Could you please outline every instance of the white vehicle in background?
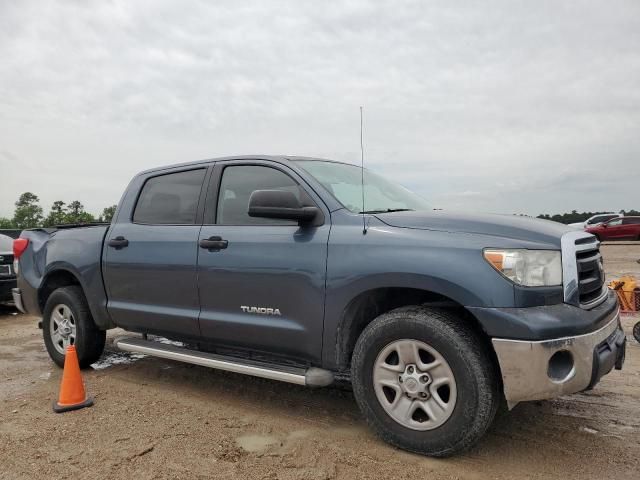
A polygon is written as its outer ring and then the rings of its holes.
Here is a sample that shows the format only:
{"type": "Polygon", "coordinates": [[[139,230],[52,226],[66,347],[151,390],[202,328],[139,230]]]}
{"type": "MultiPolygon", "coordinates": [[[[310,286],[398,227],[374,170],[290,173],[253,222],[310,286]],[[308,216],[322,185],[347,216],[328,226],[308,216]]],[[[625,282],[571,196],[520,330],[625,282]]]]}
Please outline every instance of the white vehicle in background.
{"type": "Polygon", "coordinates": [[[592,227],[598,225],[614,218],[621,217],[623,216],[623,214],[615,213],[604,213],[594,215],[583,222],[580,222],[568,224],[568,226],[578,230],[586,229],[588,227],[592,227]]]}

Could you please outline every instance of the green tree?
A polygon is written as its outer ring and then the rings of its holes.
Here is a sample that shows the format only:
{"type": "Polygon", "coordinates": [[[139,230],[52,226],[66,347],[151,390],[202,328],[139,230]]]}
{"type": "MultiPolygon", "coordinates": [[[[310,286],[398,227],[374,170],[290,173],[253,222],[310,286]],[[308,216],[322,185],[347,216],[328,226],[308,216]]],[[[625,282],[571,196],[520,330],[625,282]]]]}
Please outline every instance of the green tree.
{"type": "Polygon", "coordinates": [[[114,205],[104,208],[102,213],[98,220],[98,221],[103,222],[111,222],[116,210],[117,206],[118,205],[114,205]]]}
{"type": "Polygon", "coordinates": [[[15,226],[12,219],[4,217],[0,217],[0,229],[13,229],[16,227],[15,226]]]}
{"type": "Polygon", "coordinates": [[[89,213],[85,211],[82,203],[78,200],[74,200],[67,205],[65,215],[65,219],[64,223],[69,224],[75,224],[90,223],[95,221],[95,218],[89,213]]]}
{"type": "Polygon", "coordinates": [[[39,204],[39,198],[34,194],[30,192],[24,192],[19,198],[15,205],[16,208],[14,214],[13,222],[18,229],[34,228],[42,225],[43,217],[43,212],[42,208],[39,204]]]}
{"type": "Polygon", "coordinates": [[[66,218],[65,209],[65,202],[58,200],[60,201],[54,201],[49,213],[44,221],[44,226],[49,227],[65,223],[66,218]]]}

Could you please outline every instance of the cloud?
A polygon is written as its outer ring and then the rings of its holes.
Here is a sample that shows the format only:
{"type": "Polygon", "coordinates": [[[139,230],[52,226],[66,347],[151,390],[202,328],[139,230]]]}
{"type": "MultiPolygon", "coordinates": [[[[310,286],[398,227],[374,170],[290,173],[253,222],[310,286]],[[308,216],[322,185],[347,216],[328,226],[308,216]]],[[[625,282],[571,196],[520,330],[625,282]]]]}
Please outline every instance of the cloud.
{"type": "Polygon", "coordinates": [[[46,209],[55,200],[80,199],[94,213],[118,200],[130,177],[140,170],[157,165],[230,154],[277,153],[313,155],[359,162],[358,105],[365,105],[366,165],[410,187],[443,208],[533,213],[578,210],[639,208],[640,100],[640,4],[630,0],[609,4],[575,1],[462,3],[410,1],[393,3],[276,1],[224,2],[44,2],[2,2],[0,12],[0,149],[19,161],[0,154],[0,215],[10,215],[15,198],[26,189],[39,194],[46,209]]]}

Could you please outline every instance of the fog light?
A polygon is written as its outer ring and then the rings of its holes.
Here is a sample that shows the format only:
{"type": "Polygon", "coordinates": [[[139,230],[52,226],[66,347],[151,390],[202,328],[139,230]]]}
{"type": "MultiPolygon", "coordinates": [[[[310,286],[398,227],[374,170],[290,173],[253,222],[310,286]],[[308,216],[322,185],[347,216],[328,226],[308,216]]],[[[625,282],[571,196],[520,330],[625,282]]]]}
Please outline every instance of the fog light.
{"type": "Polygon", "coordinates": [[[568,350],[560,350],[553,354],[549,360],[548,369],[548,375],[551,380],[555,382],[563,382],[569,379],[572,375],[574,371],[574,362],[573,355],[568,350]]]}

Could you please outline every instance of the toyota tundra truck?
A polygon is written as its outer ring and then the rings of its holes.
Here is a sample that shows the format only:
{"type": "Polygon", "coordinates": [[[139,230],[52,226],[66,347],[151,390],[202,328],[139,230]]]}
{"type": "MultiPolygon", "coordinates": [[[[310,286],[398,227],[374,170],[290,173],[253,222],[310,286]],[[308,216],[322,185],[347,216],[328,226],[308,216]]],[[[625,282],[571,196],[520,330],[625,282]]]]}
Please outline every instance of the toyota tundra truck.
{"type": "Polygon", "coordinates": [[[41,317],[44,342],[52,361],[62,367],[66,345],[75,344],[81,366],[88,367],[103,354],[106,331],[117,326],[131,333],[114,339],[114,346],[123,350],[312,387],[349,383],[367,424],[384,440],[400,448],[436,457],[451,456],[474,445],[488,429],[499,407],[593,389],[603,375],[623,366],[626,345],[615,294],[605,286],[602,259],[596,237],[553,222],[516,216],[451,213],[431,210],[422,198],[383,177],[349,164],[305,157],[245,156],[213,159],[144,171],[130,181],[110,225],[25,230],[14,243],[15,269],[19,277],[12,297],[20,310],[41,317]],[[182,343],[158,341],[159,336],[182,343]]]}

